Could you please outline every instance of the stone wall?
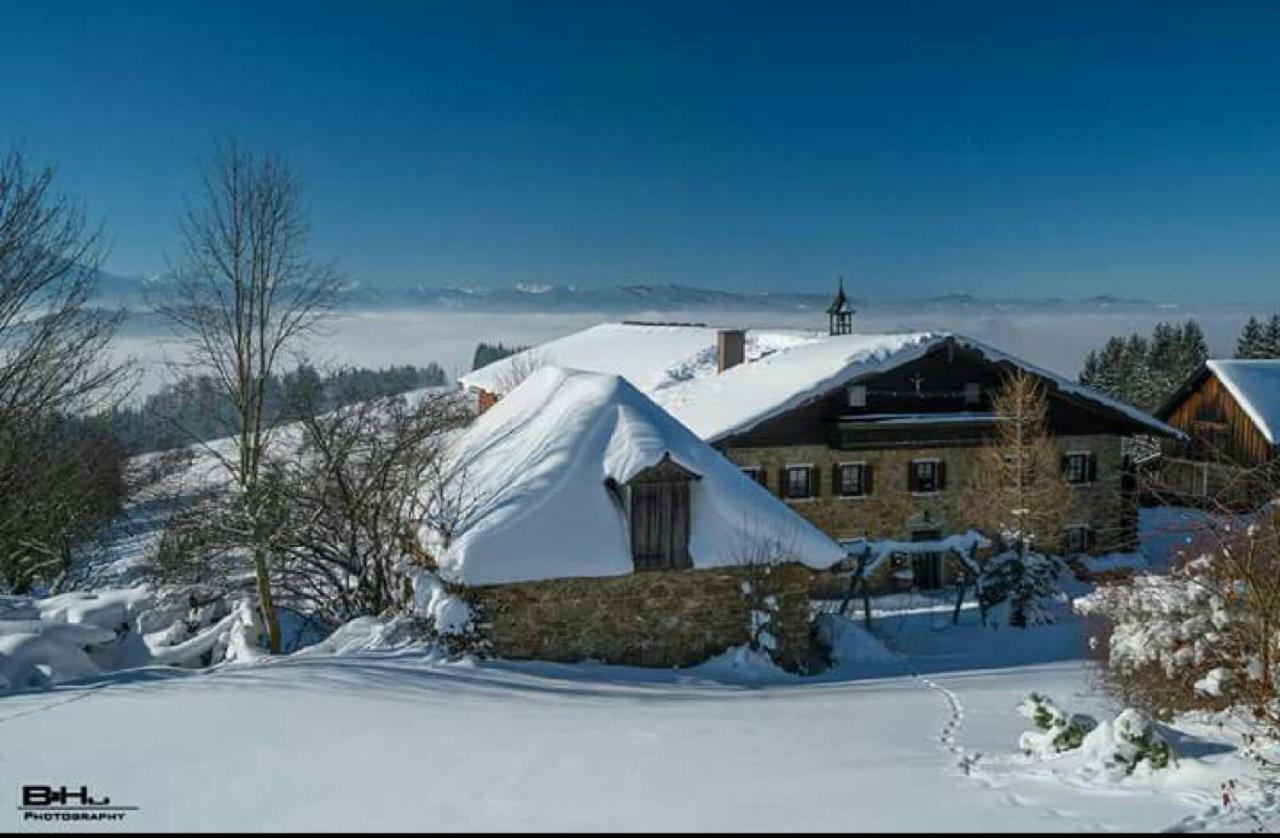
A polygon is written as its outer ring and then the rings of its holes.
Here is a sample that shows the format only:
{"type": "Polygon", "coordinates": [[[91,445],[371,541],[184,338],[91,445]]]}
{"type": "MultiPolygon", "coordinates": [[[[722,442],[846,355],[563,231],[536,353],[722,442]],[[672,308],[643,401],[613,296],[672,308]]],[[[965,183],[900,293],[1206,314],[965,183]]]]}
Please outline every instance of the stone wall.
{"type": "Polygon", "coordinates": [[[755,581],[755,591],[763,589],[777,597],[777,607],[767,627],[777,640],[774,659],[787,669],[800,670],[809,666],[808,568],[794,564],[773,566],[763,578],[761,569],[726,568],[647,571],[619,577],[571,578],[470,588],[469,596],[481,611],[481,631],[498,657],[572,662],[591,659],[609,663],[667,667],[695,665],[733,646],[748,643],[751,603],[743,592],[743,581],[755,581]]]}
{"type": "MultiPolygon", "coordinates": [[[[974,446],[846,451],[821,446],[782,446],[766,448],[731,448],[724,453],[741,466],[764,466],[769,490],[778,494],[780,469],[787,464],[814,464],[819,468],[816,497],[786,501],[791,508],[836,539],[863,537],[909,540],[914,530],[937,529],[944,535],[963,532],[972,528],[959,509],[959,496],[972,475],[981,448],[974,446]],[[866,462],[873,466],[873,492],[868,496],[846,499],[833,494],[831,472],[840,462],[866,462]],[[935,458],[946,462],[947,477],[945,491],[927,495],[909,493],[907,486],[907,465],[911,460],[935,458]]],[[[1097,480],[1091,484],[1072,487],[1074,502],[1067,518],[1067,525],[1091,525],[1097,536],[1096,551],[1105,551],[1124,542],[1127,535],[1122,505],[1121,486],[1123,460],[1120,437],[1112,435],[1060,436],[1055,439],[1062,452],[1089,452],[1097,455],[1097,480]]]]}

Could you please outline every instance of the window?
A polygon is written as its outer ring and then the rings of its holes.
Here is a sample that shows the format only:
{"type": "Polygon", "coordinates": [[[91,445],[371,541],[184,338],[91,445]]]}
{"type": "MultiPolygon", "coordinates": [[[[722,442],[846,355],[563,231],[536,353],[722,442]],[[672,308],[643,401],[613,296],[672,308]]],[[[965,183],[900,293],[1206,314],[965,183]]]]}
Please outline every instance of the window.
{"type": "Polygon", "coordinates": [[[1093,482],[1096,477],[1096,461],[1092,454],[1085,452],[1069,452],[1064,458],[1063,467],[1066,481],[1070,484],[1079,485],[1093,482]]]}
{"type": "Polygon", "coordinates": [[[866,385],[860,384],[856,384],[848,386],[848,405],[851,407],[866,407],[867,403],[867,390],[866,385]]]}
{"type": "Polygon", "coordinates": [[[982,392],[980,383],[971,382],[964,385],[964,403],[967,405],[977,405],[981,403],[982,392]]]}
{"type": "Polygon", "coordinates": [[[766,485],[765,470],[759,466],[746,466],[741,468],[742,473],[750,479],[761,485],[766,485]]]}
{"type": "Polygon", "coordinates": [[[1095,542],[1093,530],[1087,525],[1074,525],[1066,528],[1066,553],[1071,554],[1084,553],[1091,549],[1095,542]]]}
{"type": "Polygon", "coordinates": [[[835,493],[841,497],[859,497],[870,494],[870,466],[865,463],[859,462],[857,463],[839,463],[836,468],[835,493]]]}
{"type": "Polygon", "coordinates": [[[926,460],[913,460],[908,465],[908,490],[915,494],[929,494],[942,491],[945,487],[945,464],[938,460],[930,459],[926,460]]]}
{"type": "Polygon", "coordinates": [[[812,497],[812,477],[813,467],[809,465],[787,465],[784,471],[784,479],[785,496],[789,499],[800,499],[812,497]]]}

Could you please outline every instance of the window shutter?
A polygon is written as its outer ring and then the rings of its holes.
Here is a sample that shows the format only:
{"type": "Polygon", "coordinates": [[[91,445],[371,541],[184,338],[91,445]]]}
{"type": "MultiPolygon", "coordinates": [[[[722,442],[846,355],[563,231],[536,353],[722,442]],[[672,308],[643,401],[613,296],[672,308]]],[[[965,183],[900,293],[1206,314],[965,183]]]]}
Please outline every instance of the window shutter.
{"type": "Polygon", "coordinates": [[[946,462],[941,460],[937,464],[937,491],[943,491],[946,487],[946,462]]]}
{"type": "Polygon", "coordinates": [[[1068,476],[1070,460],[1069,456],[1064,454],[1060,459],[1060,473],[1068,476]]]}
{"type": "Polygon", "coordinates": [[[779,484],[778,493],[779,497],[786,498],[789,496],[789,477],[787,468],[784,465],[779,472],[779,484]]]}
{"type": "Polygon", "coordinates": [[[838,497],[843,494],[842,490],[841,481],[843,471],[843,467],[838,463],[832,465],[831,474],[831,493],[833,497],[838,497]]]}
{"type": "Polygon", "coordinates": [[[1095,453],[1090,453],[1087,458],[1087,480],[1090,482],[1095,482],[1097,478],[1097,457],[1095,453]]]}
{"type": "Polygon", "coordinates": [[[1085,531],[1085,543],[1087,551],[1095,548],[1097,536],[1095,531],[1089,526],[1085,531]]]}
{"type": "Polygon", "coordinates": [[[870,495],[872,491],[872,479],[873,471],[871,463],[867,463],[862,467],[863,471],[863,494],[870,495]]]}
{"type": "Polygon", "coordinates": [[[907,484],[909,493],[918,491],[918,483],[916,467],[914,461],[909,461],[907,464],[908,475],[907,476],[907,484]]]}
{"type": "Polygon", "coordinates": [[[820,495],[820,488],[821,484],[820,477],[820,467],[815,464],[810,468],[809,481],[809,496],[814,497],[820,495]]]}

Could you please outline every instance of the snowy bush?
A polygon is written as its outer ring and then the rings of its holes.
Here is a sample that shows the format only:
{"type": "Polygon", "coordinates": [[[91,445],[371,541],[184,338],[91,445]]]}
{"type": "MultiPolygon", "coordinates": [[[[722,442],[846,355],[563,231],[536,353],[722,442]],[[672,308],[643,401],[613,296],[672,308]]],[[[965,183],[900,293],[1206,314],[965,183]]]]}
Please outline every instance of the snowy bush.
{"type": "Polygon", "coordinates": [[[173,588],[157,590],[142,585],[136,588],[71,593],[42,599],[6,598],[0,602],[0,692],[19,689],[44,688],[66,681],[97,676],[107,672],[150,665],[200,667],[227,662],[245,662],[259,658],[262,633],[256,610],[248,600],[227,601],[198,588],[173,588]]]}
{"type": "Polygon", "coordinates": [[[1063,752],[1080,748],[1086,736],[1097,727],[1097,721],[1090,716],[1082,714],[1065,714],[1046,696],[1033,693],[1018,707],[1019,712],[1034,723],[1037,730],[1022,733],[1018,746],[1026,753],[1043,759],[1063,752]]]}
{"type": "Polygon", "coordinates": [[[1174,568],[1167,576],[1141,575],[1124,582],[1104,585],[1074,604],[1079,613],[1104,619],[1110,629],[1105,641],[1104,679],[1110,688],[1129,703],[1166,718],[1179,711],[1197,708],[1221,709],[1236,704],[1246,705],[1268,717],[1274,715],[1275,679],[1257,650],[1264,645],[1274,654],[1275,628],[1248,593],[1255,583],[1234,577],[1229,561],[1207,553],[1174,568]]]}
{"type": "Polygon", "coordinates": [[[1129,707],[1112,720],[1104,721],[1085,737],[1081,748],[1090,768],[1113,779],[1141,772],[1166,769],[1176,764],[1175,754],[1154,723],[1138,710],[1129,707]]]}
{"type": "Polygon", "coordinates": [[[481,630],[481,620],[476,607],[466,598],[464,586],[445,582],[436,571],[425,567],[411,559],[404,559],[396,565],[395,572],[403,578],[406,591],[406,601],[402,609],[404,614],[419,623],[418,635],[423,639],[438,641],[448,654],[488,654],[490,645],[481,630]]]}
{"type": "Polygon", "coordinates": [[[992,625],[1005,625],[1023,627],[1052,623],[1051,602],[1058,589],[1058,579],[1065,565],[1058,557],[1034,552],[1019,553],[1012,550],[993,557],[986,563],[978,583],[978,597],[985,623],[992,625]]]}
{"type": "Polygon", "coordinates": [[[745,628],[749,639],[748,647],[753,651],[766,654],[776,661],[780,642],[772,629],[774,618],[780,608],[779,596],[781,591],[774,574],[776,568],[794,557],[797,534],[793,532],[776,533],[753,520],[744,520],[738,543],[734,549],[735,560],[741,576],[740,591],[747,607],[748,615],[745,628]]]}

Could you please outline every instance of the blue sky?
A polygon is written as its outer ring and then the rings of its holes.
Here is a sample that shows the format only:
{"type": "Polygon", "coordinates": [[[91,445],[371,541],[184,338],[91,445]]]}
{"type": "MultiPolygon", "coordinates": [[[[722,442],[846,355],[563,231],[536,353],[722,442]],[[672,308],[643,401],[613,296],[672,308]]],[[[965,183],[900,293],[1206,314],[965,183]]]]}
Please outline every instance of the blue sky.
{"type": "Polygon", "coordinates": [[[1115,294],[1186,300],[1208,292],[1220,298],[1280,300],[1280,3],[801,3],[179,2],[6,3],[0,48],[0,147],[14,143],[35,160],[59,164],[62,186],[82,199],[111,236],[110,269],[128,273],[158,272],[175,252],[177,213],[195,189],[199,162],[229,135],[283,155],[305,176],[318,255],[336,259],[352,277],[374,282],[606,284],[668,282],[743,289],[826,289],[842,271],[857,294],[878,298],[954,292],[1014,296],[1115,294]]]}

